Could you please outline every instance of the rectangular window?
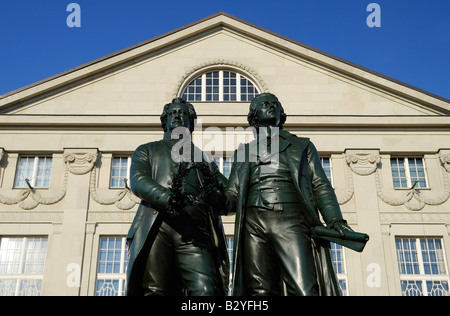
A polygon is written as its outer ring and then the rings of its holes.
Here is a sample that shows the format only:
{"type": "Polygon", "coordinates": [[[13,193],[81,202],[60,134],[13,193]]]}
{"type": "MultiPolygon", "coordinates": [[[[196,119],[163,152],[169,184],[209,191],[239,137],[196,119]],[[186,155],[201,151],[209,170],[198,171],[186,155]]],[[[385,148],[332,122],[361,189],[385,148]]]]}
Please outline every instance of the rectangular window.
{"type": "Polygon", "coordinates": [[[100,239],[100,243],[97,269],[96,296],[124,296],[125,290],[126,271],[128,262],[128,251],[126,245],[126,237],[104,237],[100,239]]]}
{"type": "Polygon", "coordinates": [[[391,158],[391,168],[394,188],[426,188],[428,187],[426,177],[424,163],[422,158],[391,158]]]}
{"type": "Polygon", "coordinates": [[[0,237],[0,296],[40,296],[42,289],[42,284],[45,261],[47,249],[47,237],[0,237]]]}
{"type": "Polygon", "coordinates": [[[52,157],[32,157],[24,156],[19,159],[17,167],[14,185],[15,188],[28,188],[28,184],[35,188],[48,188],[50,185],[50,180],[52,164],[52,157]]]}
{"type": "Polygon", "coordinates": [[[229,280],[230,280],[229,286],[229,290],[228,295],[231,296],[231,292],[232,286],[231,282],[232,280],[233,259],[234,238],[235,237],[229,236],[227,236],[226,239],[227,249],[230,262],[230,276],[229,280]]]}
{"type": "Polygon", "coordinates": [[[129,181],[130,177],[131,157],[114,157],[112,161],[111,167],[110,188],[125,188],[125,180],[129,181]]]}
{"type": "Polygon", "coordinates": [[[402,294],[404,296],[447,296],[450,294],[449,289],[449,277],[444,255],[443,244],[442,239],[438,238],[396,238],[395,242],[396,246],[398,266],[400,275],[402,294]]]}
{"type": "Polygon", "coordinates": [[[218,167],[220,172],[227,178],[229,178],[231,170],[232,165],[234,160],[233,157],[215,157],[214,160],[218,167]]]}
{"type": "Polygon", "coordinates": [[[333,186],[332,175],[331,161],[329,157],[322,157],[320,158],[323,169],[328,179],[333,186]]]}
{"type": "Polygon", "coordinates": [[[331,252],[334,269],[338,278],[338,280],[340,288],[342,295],[346,296],[348,295],[347,288],[347,278],[345,266],[345,260],[343,247],[340,245],[335,243],[331,243],[331,252]]]}

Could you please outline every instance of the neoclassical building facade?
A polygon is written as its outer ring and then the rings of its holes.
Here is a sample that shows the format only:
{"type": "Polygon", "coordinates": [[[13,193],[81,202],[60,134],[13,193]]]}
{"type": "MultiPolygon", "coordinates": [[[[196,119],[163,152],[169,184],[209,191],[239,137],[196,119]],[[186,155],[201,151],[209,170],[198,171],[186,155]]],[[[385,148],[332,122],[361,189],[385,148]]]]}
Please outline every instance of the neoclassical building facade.
{"type": "MultiPolygon", "coordinates": [[[[246,120],[250,100],[259,93],[270,92],[278,96],[288,116],[285,129],[299,136],[310,138],[319,150],[323,165],[334,187],[345,218],[354,229],[369,234],[371,238],[362,254],[333,245],[333,259],[344,295],[449,295],[450,229],[450,101],[323,52],[224,13],[218,13],[147,41],[4,95],[0,96],[0,295],[65,295],[72,296],[123,295],[127,257],[125,237],[140,201],[129,189],[129,168],[132,152],[141,144],[163,138],[159,117],[164,105],[176,97],[182,97],[194,104],[198,115],[197,127],[193,134],[195,143],[213,156],[222,172],[228,174],[234,149],[253,138],[246,120]]],[[[235,219],[231,216],[223,219],[231,253],[235,219]]]]}

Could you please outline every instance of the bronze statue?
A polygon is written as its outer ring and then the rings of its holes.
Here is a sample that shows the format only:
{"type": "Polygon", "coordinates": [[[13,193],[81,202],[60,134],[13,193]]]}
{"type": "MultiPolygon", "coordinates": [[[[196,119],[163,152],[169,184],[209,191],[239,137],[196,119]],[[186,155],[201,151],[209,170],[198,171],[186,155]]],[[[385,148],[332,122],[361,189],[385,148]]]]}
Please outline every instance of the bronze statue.
{"type": "Polygon", "coordinates": [[[268,93],[262,93],[251,102],[248,117],[249,124],[254,128],[256,139],[248,144],[241,145],[235,154],[226,194],[228,199],[228,212],[236,212],[232,289],[232,295],[242,296],[287,295],[340,295],[339,287],[332,263],[328,239],[345,245],[348,240],[360,252],[368,238],[365,234],[354,233],[343,218],[333,189],[323,170],[316,148],[308,138],[301,138],[283,130],[286,117],[283,107],[275,95],[268,93]],[[322,225],[319,212],[327,226],[322,225]],[[272,159],[275,154],[276,160],[272,159]]]}
{"type": "Polygon", "coordinates": [[[130,296],[141,295],[178,295],[201,296],[221,296],[226,294],[228,290],[229,264],[225,240],[220,215],[225,204],[224,188],[227,180],[220,173],[214,163],[195,146],[191,142],[191,135],[196,115],[193,105],[178,97],[165,106],[160,120],[165,133],[162,140],[144,144],[138,147],[132,156],[131,175],[131,188],[134,194],[142,200],[127,236],[130,257],[127,272],[127,285],[126,294],[130,296]],[[183,138],[172,139],[176,131],[183,138]]]}

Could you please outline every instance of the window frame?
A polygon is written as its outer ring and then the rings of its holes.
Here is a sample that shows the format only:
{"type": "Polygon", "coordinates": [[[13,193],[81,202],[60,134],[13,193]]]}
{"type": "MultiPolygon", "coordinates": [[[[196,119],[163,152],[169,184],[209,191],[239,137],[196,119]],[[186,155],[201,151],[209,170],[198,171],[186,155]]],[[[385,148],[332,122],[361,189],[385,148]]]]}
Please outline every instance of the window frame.
{"type": "Polygon", "coordinates": [[[234,157],[232,156],[223,156],[218,157],[213,157],[213,159],[217,166],[221,174],[225,176],[228,179],[230,175],[232,166],[234,161],[234,157]],[[226,164],[227,166],[227,170],[224,174],[224,168],[226,164]]]}
{"type": "Polygon", "coordinates": [[[333,187],[334,187],[333,178],[333,171],[332,160],[330,156],[320,156],[321,165],[324,170],[325,174],[327,174],[327,172],[328,169],[329,171],[329,177],[328,176],[327,177],[330,182],[332,186],[333,187]],[[328,167],[324,165],[324,161],[327,160],[329,164],[329,168],[326,168],[328,167]]]}
{"type": "MultiPolygon", "coordinates": [[[[261,93],[261,90],[255,82],[246,75],[232,69],[210,69],[196,76],[187,82],[187,83],[181,90],[180,94],[182,98],[189,102],[233,102],[231,103],[240,102],[250,102],[253,98],[261,93]],[[225,94],[230,95],[230,92],[224,94],[224,87],[227,88],[236,87],[236,100],[224,100],[225,94]],[[246,80],[246,88],[249,82],[255,90],[254,96],[249,98],[249,94],[247,90],[244,93],[240,90],[244,87],[241,82],[242,78],[246,80]],[[224,82],[224,72],[231,74],[235,74],[236,85],[232,86],[229,82],[226,86],[224,82]],[[194,89],[200,87],[200,101],[195,96],[193,100],[189,98],[190,94],[198,95],[199,94],[196,90],[192,93],[187,92],[187,90],[193,82],[194,84],[194,89]],[[217,92],[212,92],[212,94],[218,94],[218,98],[216,101],[212,96],[209,101],[208,96],[207,88],[211,87],[211,89],[218,88],[217,92]],[[207,80],[212,80],[214,79],[218,79],[218,86],[212,85],[207,85],[207,80]],[[218,73],[218,78],[215,78],[211,75],[211,78],[207,78],[208,74],[218,73]],[[242,100],[242,95],[246,94],[246,100],[242,100]],[[200,78],[200,83],[197,82],[200,78]]],[[[230,76],[226,79],[232,80],[230,76]]]]}
{"type": "MultiPolygon", "coordinates": [[[[48,249],[48,236],[38,235],[31,235],[29,236],[0,236],[0,246],[2,239],[21,239],[21,248],[14,248],[21,250],[17,261],[18,263],[18,269],[17,273],[4,273],[0,274],[0,281],[7,280],[16,281],[14,292],[14,296],[28,296],[20,292],[25,290],[20,288],[24,281],[35,281],[40,282],[40,287],[37,296],[41,296],[43,289],[43,284],[44,274],[48,249]],[[30,254],[29,249],[30,251],[29,243],[28,243],[30,239],[45,239],[45,253],[42,260],[43,261],[42,266],[37,273],[30,272],[26,272],[28,255],[30,254]]],[[[12,255],[7,253],[2,255],[4,256],[12,255]]],[[[44,249],[42,248],[30,248],[32,249],[44,249]]],[[[36,261],[33,260],[30,262],[34,263],[36,261]]]]}
{"type": "MultiPolygon", "coordinates": [[[[421,284],[421,296],[429,296],[427,282],[447,282],[447,295],[450,295],[450,277],[445,252],[444,238],[441,236],[395,236],[394,240],[395,244],[394,248],[396,253],[396,259],[398,272],[400,279],[400,286],[402,289],[402,295],[406,296],[407,288],[404,292],[402,286],[404,282],[413,282],[421,284]],[[445,269],[444,273],[435,274],[431,273],[427,274],[425,272],[425,262],[423,256],[423,250],[421,244],[422,239],[427,243],[431,240],[439,240],[442,248],[442,254],[443,268],[445,269]],[[400,256],[405,256],[405,250],[397,248],[398,239],[403,245],[403,240],[407,240],[414,240],[415,250],[409,249],[409,253],[415,252],[418,261],[411,261],[409,262],[405,261],[400,262],[400,256]],[[417,264],[418,272],[420,273],[402,273],[401,264],[409,264],[417,264]],[[404,252],[401,254],[398,252],[404,252]]],[[[414,270],[414,267],[410,268],[414,270]]]]}
{"type": "Polygon", "coordinates": [[[125,294],[126,282],[126,273],[128,266],[128,255],[127,250],[126,236],[103,235],[99,237],[98,242],[98,251],[96,265],[94,292],[94,296],[106,296],[104,295],[99,295],[99,291],[97,288],[100,281],[109,281],[111,282],[118,281],[118,288],[113,290],[118,294],[115,296],[122,296],[125,294]],[[102,250],[101,243],[103,239],[111,239],[109,238],[121,239],[120,257],[119,264],[119,272],[117,273],[99,272],[100,255],[102,250]]]}
{"type": "Polygon", "coordinates": [[[113,181],[113,176],[114,160],[117,159],[127,159],[127,170],[125,179],[127,180],[127,184],[129,187],[130,175],[132,157],[129,155],[113,155],[111,159],[111,164],[109,182],[109,188],[112,189],[125,189],[126,187],[125,183],[122,180],[118,183],[122,182],[120,186],[113,186],[112,179],[113,181]]]}
{"type": "MultiPolygon", "coordinates": [[[[390,163],[392,182],[393,188],[396,190],[412,190],[413,186],[411,174],[411,168],[409,164],[409,159],[421,159],[422,161],[424,176],[425,183],[425,187],[415,186],[413,188],[422,189],[430,189],[429,185],[426,165],[424,157],[414,156],[390,156],[390,163]],[[402,177],[394,177],[393,171],[394,171],[392,164],[392,160],[396,160],[398,170],[399,168],[397,163],[401,160],[403,163],[406,183],[406,187],[396,187],[394,180],[395,178],[402,179],[402,177]]],[[[401,180],[400,183],[401,186],[401,180]]]]}
{"type": "Polygon", "coordinates": [[[17,160],[16,170],[14,180],[13,188],[20,189],[28,188],[28,185],[25,179],[29,179],[29,184],[32,188],[37,189],[47,189],[51,187],[52,172],[53,166],[53,159],[52,155],[46,155],[20,155],[17,160]],[[41,173],[42,173],[48,169],[50,169],[48,180],[48,186],[37,185],[37,181],[39,180],[39,176],[38,172],[40,167],[39,164],[40,159],[50,160],[50,167],[45,168],[41,173]],[[21,174],[22,170],[20,170],[21,165],[20,163],[22,159],[33,159],[33,165],[31,175],[31,179],[26,178],[22,181],[19,177],[21,174]]]}

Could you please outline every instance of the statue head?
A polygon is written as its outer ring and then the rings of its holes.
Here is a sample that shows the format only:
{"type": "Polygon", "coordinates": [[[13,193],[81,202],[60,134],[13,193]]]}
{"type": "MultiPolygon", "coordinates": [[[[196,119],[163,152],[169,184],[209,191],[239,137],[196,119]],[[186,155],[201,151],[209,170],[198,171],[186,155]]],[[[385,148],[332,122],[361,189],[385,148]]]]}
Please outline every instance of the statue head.
{"type": "Polygon", "coordinates": [[[194,129],[195,119],[198,117],[192,104],[188,102],[181,98],[174,98],[172,102],[165,105],[162,113],[160,117],[162,129],[166,132],[171,131],[177,127],[187,127],[192,134],[194,129]]]}
{"type": "Polygon", "coordinates": [[[249,112],[247,118],[249,125],[256,128],[264,126],[276,126],[282,129],[287,117],[281,104],[276,96],[270,93],[262,93],[254,98],[250,103],[249,112]]]}

